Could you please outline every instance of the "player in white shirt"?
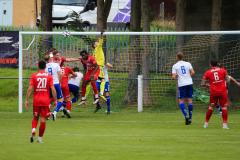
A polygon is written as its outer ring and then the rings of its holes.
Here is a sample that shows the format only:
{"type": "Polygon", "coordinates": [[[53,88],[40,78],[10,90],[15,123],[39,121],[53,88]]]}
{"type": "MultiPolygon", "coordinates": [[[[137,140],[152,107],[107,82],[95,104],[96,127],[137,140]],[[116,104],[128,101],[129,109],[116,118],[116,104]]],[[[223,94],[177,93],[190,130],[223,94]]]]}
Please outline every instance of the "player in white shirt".
{"type": "Polygon", "coordinates": [[[50,74],[52,75],[53,79],[54,86],[56,90],[57,96],[57,103],[54,109],[54,113],[53,111],[52,116],[53,120],[57,119],[56,118],[57,113],[60,109],[62,107],[63,101],[63,96],[60,84],[60,80],[62,75],[61,73],[61,69],[59,64],[54,62],[53,55],[51,54],[47,55],[45,55],[45,61],[47,61],[46,67],[45,71],[50,74]]]}
{"type": "Polygon", "coordinates": [[[78,76],[69,79],[68,84],[70,92],[72,93],[74,97],[73,97],[71,101],[72,103],[76,103],[78,101],[79,97],[80,82],[82,81],[83,75],[79,70],[79,69],[80,68],[77,67],[73,68],[73,70],[76,74],[78,76]]]}
{"type": "Polygon", "coordinates": [[[184,56],[182,52],[178,52],[177,55],[177,63],[173,65],[172,70],[172,78],[178,80],[178,90],[179,106],[185,118],[185,124],[187,125],[191,124],[192,120],[192,116],[193,106],[192,102],[193,90],[193,82],[192,77],[195,73],[195,72],[191,64],[191,63],[184,61],[183,58],[184,56]],[[185,106],[185,100],[188,104],[188,115],[185,106]]]}

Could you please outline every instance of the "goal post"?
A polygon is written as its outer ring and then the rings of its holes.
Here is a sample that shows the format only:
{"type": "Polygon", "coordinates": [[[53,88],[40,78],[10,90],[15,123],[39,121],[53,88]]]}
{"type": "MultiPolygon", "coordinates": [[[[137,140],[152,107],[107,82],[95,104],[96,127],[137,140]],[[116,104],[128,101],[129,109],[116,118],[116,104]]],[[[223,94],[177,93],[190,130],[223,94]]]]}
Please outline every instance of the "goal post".
{"type": "MultiPolygon", "coordinates": [[[[198,85],[204,70],[208,67],[208,60],[212,57],[216,57],[227,69],[230,74],[237,75],[237,69],[240,65],[240,31],[190,31],[186,32],[104,32],[106,44],[106,62],[112,63],[114,67],[110,70],[111,100],[114,106],[125,106],[126,104],[138,106],[137,112],[142,112],[144,106],[157,106],[166,105],[166,108],[176,103],[176,82],[171,79],[170,75],[172,66],[175,62],[175,55],[178,50],[183,51],[186,56],[186,60],[191,62],[197,70],[197,74],[194,78],[194,84],[198,85]],[[178,43],[179,38],[182,42],[178,43]]],[[[20,31],[19,34],[19,82],[18,90],[19,100],[18,112],[23,113],[23,99],[26,89],[23,73],[26,70],[30,71],[33,67],[39,58],[39,42],[43,41],[42,37],[47,35],[53,37],[51,41],[53,47],[62,52],[61,54],[66,57],[78,57],[81,49],[86,49],[91,52],[91,43],[102,33],[98,32],[72,32],[68,31],[58,32],[36,32],[20,31]]],[[[69,63],[70,66],[81,66],[79,62],[75,63],[69,63]]],[[[238,79],[239,77],[234,77],[238,79]]]]}

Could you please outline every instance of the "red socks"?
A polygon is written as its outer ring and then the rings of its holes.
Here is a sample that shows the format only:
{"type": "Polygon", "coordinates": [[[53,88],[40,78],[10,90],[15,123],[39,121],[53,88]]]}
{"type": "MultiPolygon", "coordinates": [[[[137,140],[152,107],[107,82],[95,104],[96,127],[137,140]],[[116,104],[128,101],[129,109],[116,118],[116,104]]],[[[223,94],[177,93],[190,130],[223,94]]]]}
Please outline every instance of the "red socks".
{"type": "Polygon", "coordinates": [[[223,123],[227,123],[228,119],[228,112],[227,108],[222,108],[222,117],[223,123]]]}
{"type": "Polygon", "coordinates": [[[211,117],[213,110],[213,109],[209,107],[207,112],[206,113],[206,117],[205,122],[208,122],[211,117]]]}
{"type": "Polygon", "coordinates": [[[39,137],[43,137],[45,130],[46,126],[46,122],[42,122],[40,123],[39,132],[39,137]]]}

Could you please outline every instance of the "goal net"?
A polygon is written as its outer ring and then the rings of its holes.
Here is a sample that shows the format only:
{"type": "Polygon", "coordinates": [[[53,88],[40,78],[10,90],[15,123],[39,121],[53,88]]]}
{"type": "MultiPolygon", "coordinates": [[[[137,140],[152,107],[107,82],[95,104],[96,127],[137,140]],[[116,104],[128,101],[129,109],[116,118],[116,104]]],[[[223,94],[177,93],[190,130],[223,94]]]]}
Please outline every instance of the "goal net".
{"type": "MultiPolygon", "coordinates": [[[[111,104],[113,110],[118,110],[122,107],[131,106],[139,106],[141,111],[141,107],[155,107],[162,110],[167,110],[171,108],[177,108],[177,90],[176,81],[171,79],[171,72],[172,66],[176,61],[176,53],[181,50],[185,56],[185,60],[191,62],[196,72],[194,78],[194,102],[196,107],[207,106],[208,100],[208,90],[200,87],[200,83],[202,75],[209,67],[209,61],[213,58],[218,60],[228,71],[234,78],[239,79],[240,55],[240,36],[238,31],[226,31],[212,32],[207,32],[104,32],[104,39],[105,43],[103,47],[105,54],[105,61],[112,64],[113,68],[109,69],[111,104]]],[[[20,32],[20,40],[19,47],[20,51],[19,58],[19,112],[22,112],[22,106],[28,83],[28,76],[37,69],[37,61],[42,58],[43,53],[51,47],[55,48],[60,51],[61,55],[68,58],[79,57],[79,51],[86,49],[92,54],[91,44],[99,37],[100,33],[98,32],[20,32]]],[[[236,105],[239,99],[236,92],[238,86],[230,85],[230,99],[236,105]]],[[[79,67],[81,71],[83,68],[80,62],[69,62],[65,64],[72,67],[79,67]]],[[[95,108],[92,104],[93,95],[91,91],[88,97],[89,108],[95,108]]],[[[73,107],[78,108],[76,103],[73,107]]]]}

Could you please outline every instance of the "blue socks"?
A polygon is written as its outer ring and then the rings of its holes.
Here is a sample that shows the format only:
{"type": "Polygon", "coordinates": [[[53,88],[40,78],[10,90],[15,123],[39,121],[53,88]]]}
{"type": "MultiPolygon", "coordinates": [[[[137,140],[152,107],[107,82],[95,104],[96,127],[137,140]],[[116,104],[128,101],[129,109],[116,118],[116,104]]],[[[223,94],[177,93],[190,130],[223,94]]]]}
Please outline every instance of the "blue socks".
{"type": "Polygon", "coordinates": [[[57,106],[55,107],[54,111],[58,112],[62,106],[63,103],[61,102],[57,102],[57,106]]]}
{"type": "Polygon", "coordinates": [[[72,103],[74,103],[78,101],[78,97],[73,97],[75,98],[72,98],[71,102],[72,100],[72,103]]]}
{"type": "Polygon", "coordinates": [[[189,103],[188,107],[189,115],[189,119],[193,119],[192,118],[193,104],[191,103],[189,103]]]}
{"type": "MultiPolygon", "coordinates": [[[[184,103],[180,103],[179,106],[185,118],[187,118],[187,114],[187,112],[185,108],[185,104],[184,103]]],[[[189,117],[188,118],[191,119],[192,119],[193,105],[194,104],[190,103],[188,105],[188,109],[189,117]]]]}
{"type": "Polygon", "coordinates": [[[185,108],[185,104],[184,103],[180,103],[179,106],[185,118],[187,118],[187,113],[185,108]]]}
{"type": "Polygon", "coordinates": [[[107,111],[110,112],[110,96],[106,96],[106,97],[107,102],[106,100],[107,107],[107,111]]]}

